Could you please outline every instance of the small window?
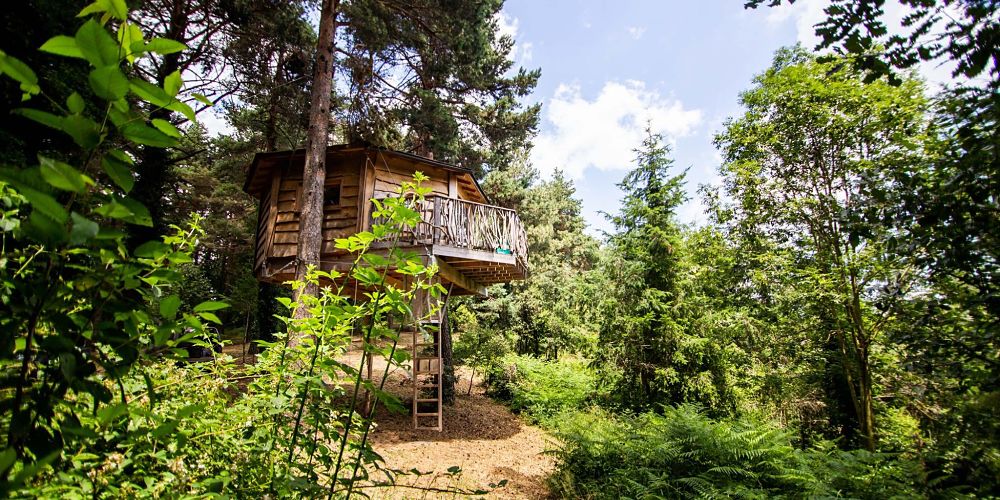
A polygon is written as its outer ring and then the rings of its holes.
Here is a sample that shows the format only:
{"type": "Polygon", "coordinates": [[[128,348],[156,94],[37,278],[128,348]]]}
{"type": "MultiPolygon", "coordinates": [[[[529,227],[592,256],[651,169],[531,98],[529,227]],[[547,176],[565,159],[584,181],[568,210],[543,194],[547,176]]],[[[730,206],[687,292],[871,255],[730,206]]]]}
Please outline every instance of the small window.
{"type": "Polygon", "coordinates": [[[324,207],[339,207],[341,203],[341,187],[338,183],[338,185],[327,186],[324,191],[324,207]]]}

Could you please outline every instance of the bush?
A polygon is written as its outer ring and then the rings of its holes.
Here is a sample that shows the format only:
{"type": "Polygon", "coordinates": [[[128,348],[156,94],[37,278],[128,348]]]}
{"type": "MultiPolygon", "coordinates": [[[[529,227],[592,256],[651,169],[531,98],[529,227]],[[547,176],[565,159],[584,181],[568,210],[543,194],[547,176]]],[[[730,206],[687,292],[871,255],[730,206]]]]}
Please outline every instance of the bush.
{"type": "Polygon", "coordinates": [[[557,422],[557,434],[565,444],[555,453],[560,462],[559,472],[553,478],[554,489],[567,496],[585,496],[605,498],[654,496],[667,497],[710,496],[738,496],[762,498],[807,492],[814,479],[802,454],[791,446],[789,435],[783,430],[749,421],[714,421],[703,415],[693,406],[682,406],[675,408],[665,408],[662,415],[647,413],[634,418],[612,418],[600,413],[563,415],[557,422]]]}
{"type": "Polygon", "coordinates": [[[820,497],[890,498],[916,496],[919,473],[915,463],[891,456],[858,451],[838,451],[829,441],[813,451],[793,448],[791,432],[771,423],[749,418],[713,421],[693,405],[664,408],[662,414],[646,413],[633,418],[615,417],[601,411],[567,412],[550,421],[563,444],[554,452],[559,462],[557,472],[549,479],[553,490],[561,496],[594,498],[653,497],[675,498],[706,497],[787,498],[820,497]]]}
{"type": "Polygon", "coordinates": [[[581,360],[562,359],[555,361],[545,361],[531,356],[519,355],[507,355],[487,373],[487,382],[491,395],[506,400],[515,411],[525,412],[535,419],[542,421],[567,410],[582,408],[596,396],[596,373],[581,360]]]}

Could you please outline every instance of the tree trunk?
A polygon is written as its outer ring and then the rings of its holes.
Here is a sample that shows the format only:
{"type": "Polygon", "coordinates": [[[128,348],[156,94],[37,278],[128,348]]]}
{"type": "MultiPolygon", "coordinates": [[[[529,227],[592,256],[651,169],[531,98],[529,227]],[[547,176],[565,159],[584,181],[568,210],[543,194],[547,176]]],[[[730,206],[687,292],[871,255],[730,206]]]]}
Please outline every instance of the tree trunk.
{"type": "MultiPolygon", "coordinates": [[[[148,241],[157,240],[166,232],[167,224],[165,220],[163,197],[166,191],[171,177],[169,172],[170,154],[167,149],[148,147],[143,147],[139,155],[136,167],[137,179],[131,196],[141,203],[149,210],[152,221],[152,227],[130,226],[128,245],[133,248],[148,241]]],[[[167,39],[182,40],[188,27],[188,21],[184,2],[177,1],[172,4],[168,30],[164,33],[167,39]]],[[[181,69],[181,51],[163,56],[162,64],[156,70],[156,84],[162,88],[167,76],[181,69]]],[[[150,119],[162,119],[170,122],[172,111],[158,107],[150,112],[150,119]]]]}
{"type": "MultiPolygon", "coordinates": [[[[306,146],[297,252],[296,280],[301,281],[305,279],[309,266],[319,267],[322,242],[323,201],[326,172],[325,160],[328,141],[332,87],[334,72],[334,47],[337,24],[336,19],[340,0],[323,0],[319,24],[319,37],[317,43],[306,146]]],[[[312,284],[296,290],[294,297],[297,303],[303,295],[318,296],[318,285],[312,284]]],[[[295,312],[295,318],[307,317],[309,313],[305,307],[299,307],[295,312]]]]}
{"type": "Polygon", "coordinates": [[[452,405],[455,401],[456,391],[456,381],[453,356],[453,346],[448,314],[448,303],[446,299],[442,316],[442,321],[440,325],[439,336],[441,344],[441,352],[443,367],[443,382],[442,391],[444,404],[452,405]]]}

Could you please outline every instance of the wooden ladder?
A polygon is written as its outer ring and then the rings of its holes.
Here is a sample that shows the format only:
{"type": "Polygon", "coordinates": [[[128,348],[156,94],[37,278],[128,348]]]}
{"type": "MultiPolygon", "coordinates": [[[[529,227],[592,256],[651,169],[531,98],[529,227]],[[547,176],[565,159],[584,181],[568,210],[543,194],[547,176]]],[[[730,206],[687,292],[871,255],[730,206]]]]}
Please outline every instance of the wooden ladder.
{"type": "Polygon", "coordinates": [[[412,372],[413,394],[412,412],[414,428],[420,430],[430,430],[441,431],[443,427],[442,387],[443,375],[443,364],[441,350],[439,322],[424,322],[428,329],[417,329],[412,332],[412,372]],[[429,425],[432,418],[434,425],[429,425]]]}

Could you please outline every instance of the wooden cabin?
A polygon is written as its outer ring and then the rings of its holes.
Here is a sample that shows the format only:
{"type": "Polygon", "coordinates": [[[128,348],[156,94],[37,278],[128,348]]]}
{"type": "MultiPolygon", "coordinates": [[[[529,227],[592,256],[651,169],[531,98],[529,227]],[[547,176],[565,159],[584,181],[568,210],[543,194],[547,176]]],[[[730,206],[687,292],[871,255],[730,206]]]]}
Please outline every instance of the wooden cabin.
{"type": "MultiPolygon", "coordinates": [[[[399,242],[399,246],[425,254],[439,264],[441,281],[456,295],[483,293],[485,286],[525,278],[527,270],[527,241],[524,229],[515,211],[489,205],[471,170],[411,154],[368,146],[338,145],[328,147],[326,163],[327,168],[321,260],[326,271],[349,261],[349,256],[335,248],[335,240],[371,228],[372,199],[395,196],[402,181],[411,180],[418,170],[430,178],[423,185],[432,189],[420,210],[424,216],[422,223],[399,242]]],[[[256,154],[243,189],[260,201],[254,270],[259,280],[280,284],[293,279],[295,272],[304,150],[256,154]]]]}
{"type": "MultiPolygon", "coordinates": [[[[439,270],[437,278],[452,295],[482,294],[487,285],[524,279],[527,272],[527,240],[525,231],[515,211],[490,205],[471,170],[412,154],[364,145],[335,145],[327,149],[322,251],[320,259],[323,270],[348,270],[353,258],[344,251],[335,248],[335,240],[372,227],[372,200],[396,196],[403,181],[412,181],[415,172],[420,171],[429,178],[423,185],[433,190],[419,207],[423,220],[417,227],[402,236],[396,246],[420,255],[428,264],[437,263],[439,270]]],[[[304,157],[304,150],[258,153],[251,164],[244,190],[260,201],[254,271],[259,280],[280,284],[293,280],[295,273],[304,157]]],[[[440,430],[442,426],[441,388],[439,382],[442,372],[440,335],[422,339],[413,331],[412,379],[414,383],[413,414],[415,427],[440,430]],[[431,418],[437,425],[423,425],[422,421],[431,418]],[[433,410],[424,409],[429,402],[433,410]]]]}

